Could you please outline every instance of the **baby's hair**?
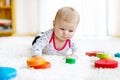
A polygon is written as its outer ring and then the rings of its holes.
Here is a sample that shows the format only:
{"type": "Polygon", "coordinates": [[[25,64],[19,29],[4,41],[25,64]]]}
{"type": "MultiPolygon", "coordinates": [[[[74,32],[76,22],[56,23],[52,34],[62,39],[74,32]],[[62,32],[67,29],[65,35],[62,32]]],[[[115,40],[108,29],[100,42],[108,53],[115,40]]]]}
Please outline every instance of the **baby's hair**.
{"type": "Polygon", "coordinates": [[[73,23],[78,24],[79,23],[80,15],[79,14],[74,8],[70,7],[62,7],[64,8],[60,8],[56,14],[55,18],[55,22],[56,21],[62,20],[65,21],[69,23],[73,23]]]}

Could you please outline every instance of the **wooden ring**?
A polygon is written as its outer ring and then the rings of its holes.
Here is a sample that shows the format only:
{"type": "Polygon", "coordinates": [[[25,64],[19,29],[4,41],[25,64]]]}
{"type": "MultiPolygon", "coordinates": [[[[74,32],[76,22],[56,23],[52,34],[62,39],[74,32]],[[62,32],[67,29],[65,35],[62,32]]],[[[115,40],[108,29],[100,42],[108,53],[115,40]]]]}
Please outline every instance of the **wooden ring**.
{"type": "Polygon", "coordinates": [[[32,67],[35,69],[44,69],[52,67],[51,66],[50,62],[45,62],[45,64],[37,66],[32,67]]]}
{"type": "Polygon", "coordinates": [[[95,62],[94,66],[98,68],[114,68],[118,67],[118,62],[114,60],[99,60],[95,61],[95,62]]]}
{"type": "Polygon", "coordinates": [[[30,67],[36,66],[40,65],[45,64],[45,59],[40,57],[31,57],[33,58],[29,58],[27,61],[27,65],[30,67]]]}

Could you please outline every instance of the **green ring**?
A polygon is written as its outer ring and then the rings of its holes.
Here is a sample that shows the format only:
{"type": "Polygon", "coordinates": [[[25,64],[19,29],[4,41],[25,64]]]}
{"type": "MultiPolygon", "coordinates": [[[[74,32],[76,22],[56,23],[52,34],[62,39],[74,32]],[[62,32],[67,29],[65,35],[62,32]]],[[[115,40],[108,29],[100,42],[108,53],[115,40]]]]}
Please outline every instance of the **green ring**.
{"type": "Polygon", "coordinates": [[[76,62],[76,59],[72,58],[66,58],[66,63],[73,64],[77,63],[76,62]]]}
{"type": "Polygon", "coordinates": [[[109,55],[104,53],[101,53],[97,54],[97,57],[100,58],[107,58],[108,56],[109,55]]]}

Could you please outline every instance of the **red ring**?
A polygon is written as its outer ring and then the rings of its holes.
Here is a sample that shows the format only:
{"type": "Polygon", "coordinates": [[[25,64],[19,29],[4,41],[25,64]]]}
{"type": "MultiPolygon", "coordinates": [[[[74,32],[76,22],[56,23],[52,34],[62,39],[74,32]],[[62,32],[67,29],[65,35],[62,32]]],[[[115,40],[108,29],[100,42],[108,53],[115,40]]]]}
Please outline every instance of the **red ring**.
{"type": "Polygon", "coordinates": [[[52,67],[51,66],[50,62],[45,62],[45,64],[37,66],[33,66],[34,69],[44,69],[52,67]]]}
{"type": "Polygon", "coordinates": [[[94,66],[98,68],[117,68],[118,66],[118,62],[114,60],[99,60],[95,61],[95,62],[94,66]]]}

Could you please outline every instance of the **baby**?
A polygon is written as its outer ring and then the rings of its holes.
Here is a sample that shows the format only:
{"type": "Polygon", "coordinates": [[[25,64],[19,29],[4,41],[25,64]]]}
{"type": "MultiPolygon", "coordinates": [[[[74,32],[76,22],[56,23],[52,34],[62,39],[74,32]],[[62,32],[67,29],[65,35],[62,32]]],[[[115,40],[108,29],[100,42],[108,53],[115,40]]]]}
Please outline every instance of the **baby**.
{"type": "Polygon", "coordinates": [[[80,44],[76,44],[76,38],[74,36],[75,33],[78,25],[79,24],[80,16],[79,14],[74,8],[70,7],[62,7],[64,8],[60,8],[56,14],[55,19],[53,21],[53,28],[45,32],[44,33],[43,35],[39,37],[37,35],[37,39],[34,40],[33,43],[32,55],[33,57],[37,56],[41,56],[43,54],[58,55],[63,55],[71,56],[79,54],[78,47],[76,46],[80,44]],[[67,52],[70,48],[71,49],[71,53],[72,54],[68,55],[67,52]]]}

